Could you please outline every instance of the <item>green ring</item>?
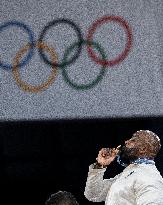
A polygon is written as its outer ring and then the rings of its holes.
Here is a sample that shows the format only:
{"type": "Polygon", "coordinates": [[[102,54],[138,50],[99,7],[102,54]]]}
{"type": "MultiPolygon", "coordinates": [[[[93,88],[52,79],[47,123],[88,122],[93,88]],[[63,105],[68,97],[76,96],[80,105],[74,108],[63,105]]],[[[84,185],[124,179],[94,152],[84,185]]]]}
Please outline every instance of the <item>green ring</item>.
{"type": "MultiPolygon", "coordinates": [[[[79,90],[89,89],[91,88],[101,81],[103,77],[106,72],[107,68],[106,70],[106,65],[103,65],[100,72],[96,78],[96,79],[91,82],[92,83],[84,84],[80,84],[80,85],[76,83],[71,80],[70,79],[65,68],[67,66],[62,67],[62,74],[66,83],[67,83],[72,87],[79,90]]],[[[102,60],[106,60],[107,59],[103,48],[96,42],[92,41],[91,42],[87,40],[83,40],[82,42],[75,42],[71,45],[70,46],[70,47],[66,49],[65,54],[64,52],[63,62],[67,62],[67,60],[68,56],[75,47],[79,46],[79,44],[90,44],[96,48],[100,53],[102,58],[102,60]]]]}

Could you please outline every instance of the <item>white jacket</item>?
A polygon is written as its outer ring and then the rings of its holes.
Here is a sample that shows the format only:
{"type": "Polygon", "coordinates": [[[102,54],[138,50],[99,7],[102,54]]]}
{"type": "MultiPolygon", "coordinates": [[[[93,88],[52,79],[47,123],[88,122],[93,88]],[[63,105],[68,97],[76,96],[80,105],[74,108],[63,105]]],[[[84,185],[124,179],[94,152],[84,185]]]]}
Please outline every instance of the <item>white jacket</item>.
{"type": "Polygon", "coordinates": [[[105,173],[106,168],[100,169],[93,169],[93,165],[90,165],[84,194],[87,199],[94,202],[100,202],[105,201],[105,205],[163,205],[163,179],[155,165],[149,164],[131,164],[125,168],[121,173],[117,175],[113,178],[107,179],[103,179],[104,171],[105,173]]]}

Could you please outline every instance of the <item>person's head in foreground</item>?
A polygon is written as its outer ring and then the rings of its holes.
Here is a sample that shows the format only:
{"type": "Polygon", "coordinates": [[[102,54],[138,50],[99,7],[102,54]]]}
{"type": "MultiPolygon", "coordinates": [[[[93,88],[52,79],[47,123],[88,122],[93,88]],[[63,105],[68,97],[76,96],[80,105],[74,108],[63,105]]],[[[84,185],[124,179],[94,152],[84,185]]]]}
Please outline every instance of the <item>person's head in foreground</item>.
{"type": "Polygon", "coordinates": [[[154,133],[152,131],[146,130],[142,130],[135,132],[129,140],[126,140],[124,146],[121,147],[120,158],[121,162],[128,164],[132,163],[133,161],[139,159],[143,159],[154,160],[161,148],[161,145],[159,137],[154,133]]]}
{"type": "Polygon", "coordinates": [[[69,192],[63,191],[58,191],[57,193],[53,194],[49,197],[50,198],[46,200],[45,205],[79,205],[77,201],[76,202],[76,198],[69,192]]]}

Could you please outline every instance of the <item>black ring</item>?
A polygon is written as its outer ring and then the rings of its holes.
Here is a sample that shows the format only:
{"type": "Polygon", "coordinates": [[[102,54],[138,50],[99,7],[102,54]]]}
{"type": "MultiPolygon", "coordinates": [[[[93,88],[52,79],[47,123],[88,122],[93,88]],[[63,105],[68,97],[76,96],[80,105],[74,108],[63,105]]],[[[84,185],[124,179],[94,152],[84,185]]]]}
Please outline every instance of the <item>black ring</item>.
{"type": "Polygon", "coordinates": [[[47,58],[43,51],[43,49],[39,48],[38,48],[40,56],[44,61],[47,64],[51,66],[61,67],[61,68],[70,64],[74,62],[79,56],[82,50],[82,46],[83,36],[81,31],[75,23],[70,20],[62,18],[60,19],[54,20],[50,22],[46,25],[41,33],[39,38],[38,41],[41,42],[42,42],[45,35],[48,29],[50,29],[50,27],[55,26],[60,23],[64,23],[70,25],[75,31],[77,35],[79,44],[75,55],[69,60],[67,62],[55,63],[50,62],[47,58]]]}

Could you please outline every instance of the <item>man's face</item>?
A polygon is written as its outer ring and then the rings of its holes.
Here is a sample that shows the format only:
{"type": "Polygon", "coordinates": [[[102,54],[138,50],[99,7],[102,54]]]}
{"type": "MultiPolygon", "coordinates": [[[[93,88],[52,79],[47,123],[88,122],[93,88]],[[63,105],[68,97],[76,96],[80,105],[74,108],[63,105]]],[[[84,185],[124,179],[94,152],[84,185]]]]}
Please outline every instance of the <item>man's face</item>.
{"type": "Polygon", "coordinates": [[[138,137],[134,137],[130,138],[130,139],[125,141],[125,146],[128,148],[132,148],[136,146],[137,146],[138,142],[138,137]]]}
{"type": "Polygon", "coordinates": [[[120,155],[122,161],[127,162],[125,163],[129,163],[132,160],[134,160],[138,158],[138,146],[139,148],[138,141],[139,143],[138,139],[139,141],[138,137],[134,137],[130,138],[131,139],[125,141],[125,143],[122,147],[120,155]]]}

